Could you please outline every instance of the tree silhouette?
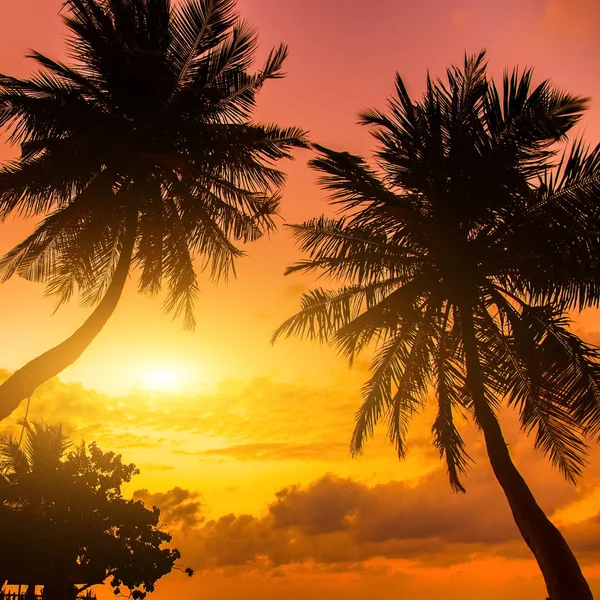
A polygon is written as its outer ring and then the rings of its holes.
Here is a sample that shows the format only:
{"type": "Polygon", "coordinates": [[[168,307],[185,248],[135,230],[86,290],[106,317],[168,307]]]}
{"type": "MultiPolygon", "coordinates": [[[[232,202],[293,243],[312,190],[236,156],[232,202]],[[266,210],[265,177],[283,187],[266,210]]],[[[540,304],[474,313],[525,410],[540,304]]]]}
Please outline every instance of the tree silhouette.
{"type": "Polygon", "coordinates": [[[257,33],[235,13],[235,0],[187,0],[173,7],[170,0],[66,0],[64,10],[72,66],[67,65],[32,51],[31,56],[41,69],[29,80],[0,75],[0,125],[8,128],[11,143],[20,145],[21,157],[0,169],[0,220],[10,216],[44,216],[32,234],[1,258],[0,275],[6,280],[15,274],[43,284],[64,303],[78,290],[85,306],[98,305],[82,326],[67,340],[26,364],[0,386],[0,420],[8,415],[41,384],[74,362],[98,334],[116,307],[132,267],[140,268],[139,291],[155,295],[167,280],[166,311],[182,316],[185,328],[194,328],[193,305],[199,289],[192,259],[196,254],[215,280],[234,274],[234,260],[245,253],[233,243],[253,241],[274,226],[272,218],[278,207],[278,191],[284,177],[274,164],[305,143],[302,130],[250,123],[257,93],[268,79],[280,78],[287,49],[283,45],[273,50],[256,74],[248,72],[257,48],[257,33]]]}
{"type": "Polygon", "coordinates": [[[387,420],[389,437],[401,458],[406,455],[405,437],[412,416],[423,408],[432,387],[437,401],[437,415],[432,430],[434,444],[445,460],[451,487],[464,492],[461,479],[471,462],[455,422],[456,415],[470,415],[483,433],[492,469],[505,494],[521,534],[535,556],[552,600],[587,600],[593,597],[573,554],[556,527],[548,520],[512,461],[496,415],[504,399],[519,412],[523,431],[535,434],[535,444],[570,481],[580,475],[587,447],[582,436],[598,439],[600,428],[600,351],[569,331],[565,310],[598,302],[600,149],[590,150],[579,140],[566,150],[556,166],[556,148],[580,117],[587,101],[556,90],[548,81],[532,88],[530,70],[505,75],[501,93],[487,77],[484,54],[466,58],[464,68],[451,67],[445,81],[428,79],[423,99],[413,103],[399,74],[388,112],[366,111],[360,121],[372,127],[380,146],[376,156],[379,172],[360,157],[318,146],[319,156],[312,163],[342,216],[337,219],[319,218],[291,228],[307,258],[286,271],[317,271],[345,285],[337,290],[318,288],[303,295],[300,311],[280,327],[274,335],[298,335],[330,343],[351,360],[366,347],[376,347],[371,377],[364,386],[351,445],[352,454],[359,454],[378,421],[387,420]]]}
{"type": "Polygon", "coordinates": [[[44,597],[50,600],[70,600],[93,585],[102,584],[108,577],[116,593],[127,587],[133,598],[144,598],[159,578],[170,572],[180,555],[177,550],[162,547],[172,538],[158,527],[159,508],[148,509],[140,502],[122,498],[121,487],[139,472],[133,464],[123,464],[120,455],[101,451],[94,443],[71,448],[60,427],[34,423],[27,426],[23,446],[16,439],[6,436],[0,437],[0,529],[3,534],[3,542],[0,546],[0,582],[27,583],[31,591],[35,585],[44,585],[44,597]]]}

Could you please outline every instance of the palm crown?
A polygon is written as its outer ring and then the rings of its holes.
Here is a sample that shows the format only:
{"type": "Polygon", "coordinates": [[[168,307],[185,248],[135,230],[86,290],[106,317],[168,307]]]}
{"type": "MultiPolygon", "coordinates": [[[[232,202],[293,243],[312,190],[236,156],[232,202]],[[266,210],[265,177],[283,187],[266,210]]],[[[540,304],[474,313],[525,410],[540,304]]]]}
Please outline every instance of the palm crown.
{"type": "Polygon", "coordinates": [[[287,273],[315,270],[346,285],[336,290],[317,288],[303,295],[301,310],[278,329],[274,336],[297,334],[330,342],[350,359],[374,342],[377,346],[370,379],[363,388],[363,404],[358,412],[351,448],[357,454],[381,417],[387,418],[390,438],[401,457],[405,454],[405,437],[410,418],[423,407],[431,385],[435,388],[438,411],[433,427],[434,443],[446,460],[450,482],[455,489],[463,490],[460,477],[470,462],[455,422],[456,414],[472,414],[480,425],[488,410],[495,411],[504,397],[519,411],[524,430],[535,430],[535,442],[570,480],[579,475],[586,449],[581,433],[596,437],[600,432],[600,352],[567,330],[566,308],[597,302],[598,206],[600,153],[577,141],[556,165],[557,146],[581,115],[587,101],[558,91],[547,82],[531,87],[531,72],[505,74],[502,94],[485,76],[484,54],[466,58],[464,69],[448,69],[447,82],[428,80],[423,100],[412,102],[399,75],[388,114],[370,110],[362,114],[361,123],[372,126],[380,147],[377,153],[378,174],[360,157],[319,147],[320,156],[312,162],[343,216],[337,219],[319,218],[291,228],[308,258],[289,268],[287,273]],[[474,402],[465,353],[467,327],[474,328],[487,408],[474,402]]]}
{"type": "Polygon", "coordinates": [[[0,217],[47,215],[30,236],[7,254],[0,264],[5,279],[16,273],[29,279],[48,283],[48,290],[66,301],[78,287],[84,302],[93,303],[101,298],[113,278],[120,256],[140,267],[139,287],[143,292],[157,293],[164,277],[169,281],[166,309],[184,317],[184,326],[194,327],[193,304],[198,289],[192,259],[197,252],[215,279],[229,274],[242,251],[233,244],[255,239],[271,227],[283,174],[274,168],[275,160],[288,156],[291,148],[305,144],[302,131],[249,122],[258,92],[266,80],[281,77],[286,47],[275,48],[255,75],[248,72],[258,43],[255,31],[237,17],[234,0],[190,0],[173,8],[169,0],[66,0],[64,9],[72,67],[34,52],[30,55],[42,69],[28,80],[0,77],[0,125],[9,126],[11,142],[20,144],[21,156],[0,171],[0,217]]]}
{"type": "Polygon", "coordinates": [[[42,423],[23,423],[23,433],[27,433],[24,440],[18,440],[6,434],[0,435],[0,475],[8,481],[33,473],[38,474],[44,471],[54,471],[69,448],[71,444],[63,432],[62,425],[49,425],[42,423]]]}
{"type": "Polygon", "coordinates": [[[21,157],[0,169],[0,220],[12,215],[42,217],[34,232],[0,259],[0,277],[7,279],[14,274],[47,284],[47,291],[65,302],[78,290],[84,305],[99,303],[84,324],[68,339],[26,364],[0,386],[0,420],[9,414],[41,384],[74,362],[93,340],[116,308],[132,265],[139,268],[139,290],[155,295],[166,279],[165,310],[181,317],[186,328],[194,328],[193,305],[199,289],[193,260],[197,256],[214,279],[229,276],[243,251],[237,244],[254,240],[273,227],[283,175],[274,164],[306,141],[302,130],[250,122],[257,94],[266,80],[281,77],[287,47],[274,48],[256,74],[249,73],[257,45],[257,34],[236,16],[234,0],[188,0],[172,8],[170,0],[65,0],[65,15],[72,66],[32,53],[41,70],[28,80],[0,75],[0,124],[10,131],[10,141],[21,146],[21,157]]]}

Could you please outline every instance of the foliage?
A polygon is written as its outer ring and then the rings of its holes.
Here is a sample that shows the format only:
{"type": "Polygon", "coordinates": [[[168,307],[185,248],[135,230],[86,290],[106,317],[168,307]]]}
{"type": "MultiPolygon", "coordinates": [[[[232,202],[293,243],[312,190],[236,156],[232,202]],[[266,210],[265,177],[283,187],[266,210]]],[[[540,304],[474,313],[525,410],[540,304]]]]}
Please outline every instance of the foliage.
{"type": "Polygon", "coordinates": [[[0,220],[10,215],[44,217],[32,234],[6,254],[0,264],[3,279],[16,275],[47,284],[47,292],[66,302],[78,288],[85,306],[98,302],[110,284],[121,253],[126,254],[134,241],[132,263],[140,268],[139,290],[153,295],[168,281],[165,310],[183,317],[184,327],[194,327],[193,304],[199,290],[193,260],[196,254],[215,280],[234,273],[234,260],[245,253],[234,243],[254,240],[272,228],[283,174],[274,167],[276,161],[289,156],[292,148],[305,145],[302,130],[250,122],[257,94],[267,80],[280,78],[287,51],[284,45],[272,50],[256,73],[249,72],[257,47],[257,33],[236,15],[235,0],[187,0],[172,6],[170,0],[66,0],[63,10],[71,64],[64,64],[32,50],[30,56],[40,69],[28,80],[0,75],[0,126],[6,127],[11,142],[20,146],[21,156],[0,169],[0,220]]]}
{"type": "Polygon", "coordinates": [[[335,290],[317,288],[303,295],[300,312],[284,322],[274,335],[300,335],[332,344],[350,361],[367,346],[376,346],[371,378],[365,385],[351,445],[352,453],[359,453],[379,420],[387,420],[389,437],[403,458],[407,428],[413,415],[422,409],[432,385],[436,392],[437,414],[432,430],[435,446],[446,461],[451,486],[463,491],[461,479],[470,461],[456,423],[457,416],[471,413],[481,426],[468,379],[465,352],[465,317],[474,327],[488,410],[496,411],[504,398],[519,411],[523,430],[535,433],[535,443],[571,481],[580,474],[587,450],[582,435],[597,439],[600,433],[600,350],[569,331],[566,310],[598,304],[600,241],[600,146],[590,150],[580,139],[557,155],[588,101],[558,90],[547,81],[533,87],[531,70],[506,72],[500,90],[486,75],[485,54],[465,58],[464,68],[450,67],[446,81],[429,79],[422,100],[412,101],[399,74],[387,112],[368,110],[361,115],[361,123],[370,126],[379,144],[374,168],[360,157],[318,146],[319,156],[312,161],[341,216],[333,219],[323,217],[290,227],[306,257],[286,272],[315,271],[343,286],[335,290]]]}
{"type": "Polygon", "coordinates": [[[44,585],[46,593],[58,592],[73,594],[109,579],[116,593],[127,587],[133,598],[142,598],[154,589],[155,581],[172,570],[180,552],[163,546],[172,538],[158,527],[159,509],[147,510],[142,502],[124,499],[120,488],[139,472],[133,464],[124,464],[120,455],[101,451],[95,443],[73,447],[66,440],[61,427],[34,423],[27,426],[23,447],[13,438],[5,436],[0,439],[0,461],[1,483],[0,526],[5,542],[0,546],[0,562],[4,576],[11,581],[44,585]]]}

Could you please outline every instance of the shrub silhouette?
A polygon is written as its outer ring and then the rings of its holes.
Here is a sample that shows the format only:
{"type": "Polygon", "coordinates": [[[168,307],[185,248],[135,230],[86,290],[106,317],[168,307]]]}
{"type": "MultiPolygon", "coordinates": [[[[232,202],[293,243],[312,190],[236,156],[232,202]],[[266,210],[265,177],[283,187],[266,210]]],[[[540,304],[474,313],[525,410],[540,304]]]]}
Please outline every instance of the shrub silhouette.
{"type": "Polygon", "coordinates": [[[0,438],[0,529],[2,536],[0,547],[0,586],[7,581],[12,584],[42,585],[46,600],[70,600],[90,587],[109,580],[116,593],[127,588],[133,598],[143,598],[152,591],[157,580],[171,571],[180,554],[178,550],[165,547],[172,538],[158,527],[159,508],[147,509],[142,502],[124,499],[120,488],[139,472],[133,464],[124,464],[120,455],[103,451],[94,443],[72,447],[63,433],[61,426],[34,423],[26,426],[22,447],[15,438],[4,436],[0,438]]]}

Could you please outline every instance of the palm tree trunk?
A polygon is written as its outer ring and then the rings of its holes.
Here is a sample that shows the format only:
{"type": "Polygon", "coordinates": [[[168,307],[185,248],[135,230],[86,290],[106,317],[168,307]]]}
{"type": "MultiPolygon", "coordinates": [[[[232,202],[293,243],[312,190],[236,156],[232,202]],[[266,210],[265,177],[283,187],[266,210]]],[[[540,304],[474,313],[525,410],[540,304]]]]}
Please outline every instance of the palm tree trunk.
{"type": "Polygon", "coordinates": [[[119,259],[111,282],[102,300],[83,324],[66,340],[32,360],[11,375],[0,387],[0,421],[10,415],[18,406],[22,400],[31,396],[37,387],[50,379],[75,362],[102,329],[114,311],[121,297],[127,278],[131,262],[137,229],[137,220],[133,220],[127,226],[119,259]]]}
{"type": "Polygon", "coordinates": [[[481,369],[477,339],[475,333],[472,310],[460,310],[460,316],[467,369],[467,382],[473,401],[475,417],[483,432],[487,451],[493,471],[506,496],[516,524],[522,536],[534,555],[543,575],[549,596],[549,600],[593,600],[592,593],[570,548],[560,532],[547,517],[536,501],[525,481],[513,463],[499,423],[485,397],[484,378],[481,369]]]}

